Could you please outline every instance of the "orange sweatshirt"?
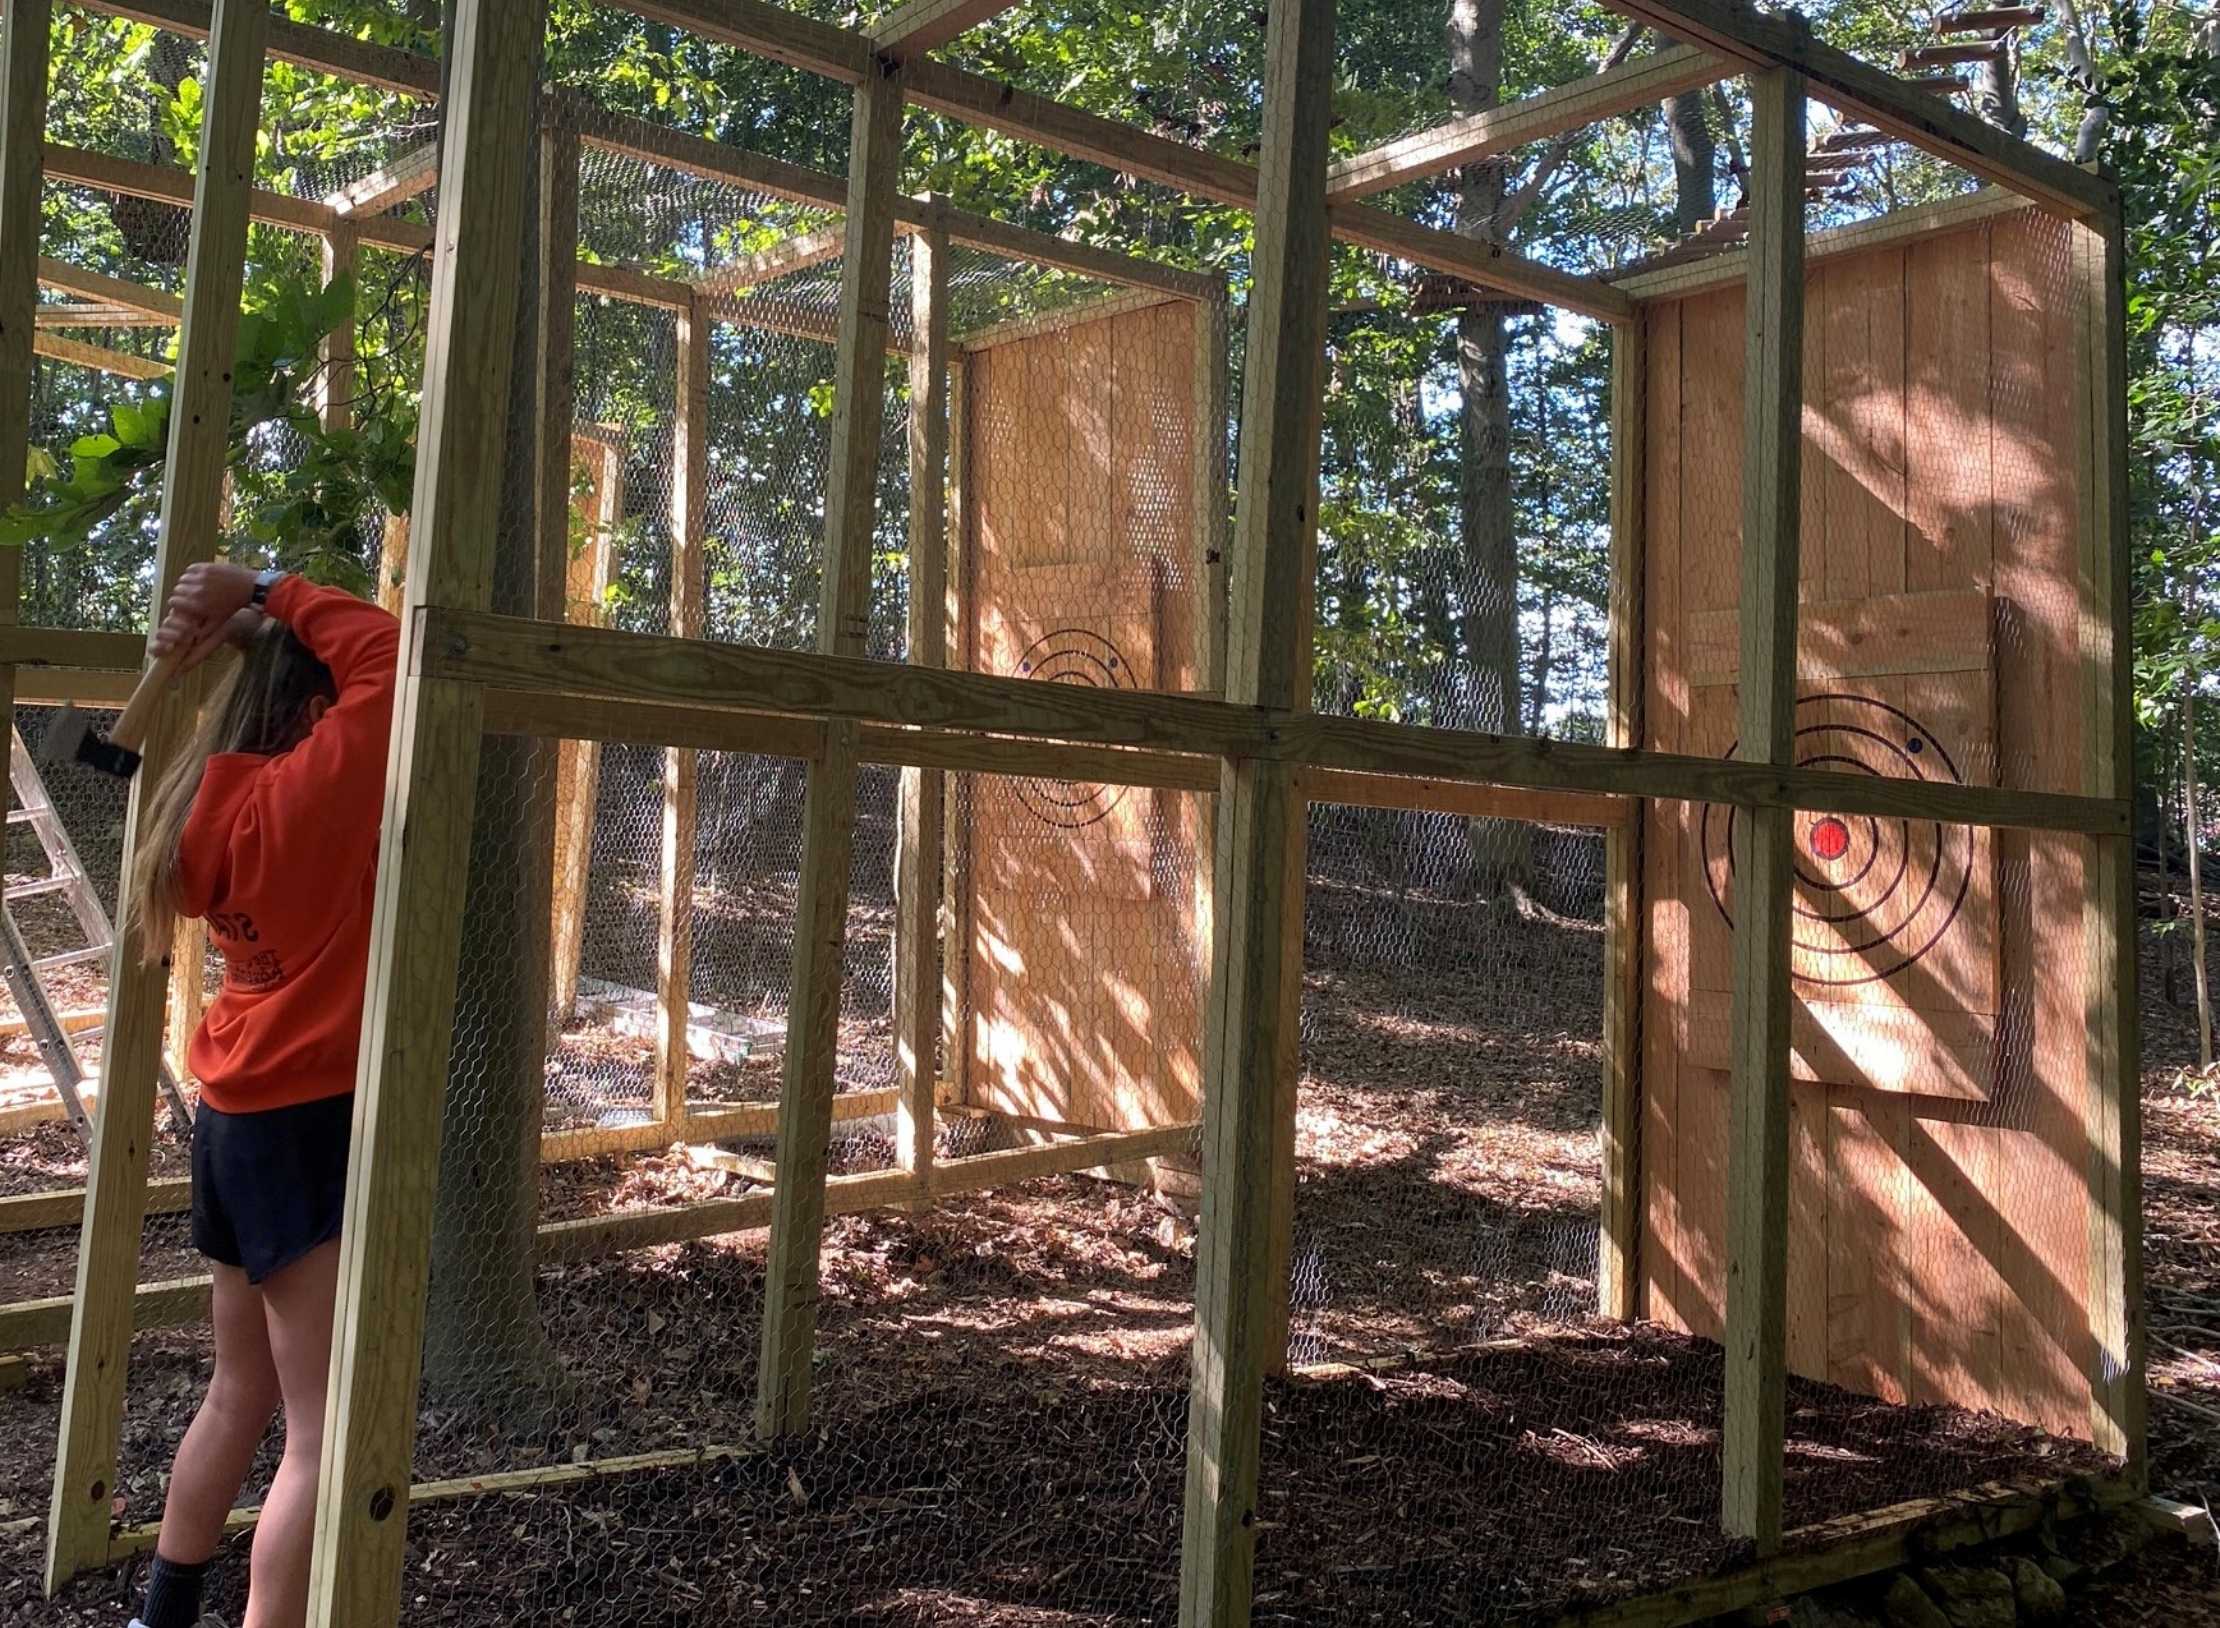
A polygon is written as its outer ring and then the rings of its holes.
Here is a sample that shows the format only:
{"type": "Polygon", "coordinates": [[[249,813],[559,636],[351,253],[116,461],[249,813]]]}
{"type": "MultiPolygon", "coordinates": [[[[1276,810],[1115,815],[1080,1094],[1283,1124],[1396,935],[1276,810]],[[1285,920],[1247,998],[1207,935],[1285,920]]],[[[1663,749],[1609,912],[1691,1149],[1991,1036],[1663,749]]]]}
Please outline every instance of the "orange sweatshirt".
{"type": "Polygon", "coordinates": [[[346,593],[289,576],[272,589],[267,605],[331,671],[339,696],[298,745],[279,755],[219,754],[211,757],[179,845],[184,912],[204,918],[225,961],[225,982],[189,1047],[188,1062],[206,1103],[224,1113],[273,1109],[345,1094],[354,1089],[400,632],[393,616],[346,593]]]}

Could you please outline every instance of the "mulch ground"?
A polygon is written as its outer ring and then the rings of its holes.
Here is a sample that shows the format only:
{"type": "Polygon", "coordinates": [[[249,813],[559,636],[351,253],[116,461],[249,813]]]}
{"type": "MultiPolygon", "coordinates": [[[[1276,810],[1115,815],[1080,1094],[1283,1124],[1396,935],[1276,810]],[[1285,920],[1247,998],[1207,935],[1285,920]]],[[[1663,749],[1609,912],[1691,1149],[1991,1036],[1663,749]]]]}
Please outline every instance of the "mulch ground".
{"type": "MultiPolygon", "coordinates": [[[[1294,1300],[1299,1359],[1364,1364],[1420,1343],[1470,1348],[1415,1364],[1276,1383],[1265,1417],[1256,1620],[1272,1624],[1545,1621],[1566,1604],[1702,1575],[1737,1558],[1716,1530],[1722,1365],[1718,1348],[1661,1331],[1582,1324],[1593,1291],[1599,950],[1592,928],[1538,914],[1505,926],[1498,965],[1366,966],[1363,905],[1323,924],[1336,958],[1307,989],[1294,1300]]],[[[1166,1623],[1175,1618],[1195,1242],[1187,1216],[1148,1193],[1072,1176],[961,1198],[926,1213],[841,1217],[828,1225],[812,1436],[782,1453],[423,1506],[411,1514],[406,1621],[427,1624],[900,1623],[1029,1628],[1166,1623]]],[[[478,1475],[747,1440],[763,1294],[760,1233],[626,1255],[539,1276],[539,1346],[515,1320],[464,1330],[530,1374],[496,1398],[430,1394],[416,1450],[419,1479],[478,1475]]],[[[2220,1177],[2220,1108],[2177,1084],[2181,1024],[2146,981],[2147,1161],[2156,1480],[2182,1498],[2220,1482],[2220,1260],[2211,1195],[2220,1177]]],[[[2093,1468],[2088,1456],[1991,1415],[1887,1406],[1799,1381],[1790,1395],[1792,1499],[1813,1521],[1985,1481],[2093,1468]]],[[[6,1526],[43,1515],[61,1375],[49,1356],[0,1407],[0,1624],[116,1624],[142,1581],[130,1565],[79,1582],[52,1604],[34,1597],[37,1537],[6,1526]]],[[[135,1342],[117,1514],[130,1523],[156,1515],[166,1457],[206,1375],[203,1336],[174,1329],[135,1342]]],[[[745,1179],[665,1154],[564,1166],[547,1173],[546,1213],[576,1216],[746,1191],[745,1179]]],[[[2208,1563],[2160,1552],[2080,1603],[2091,1625],[2213,1622],[2208,1563]]],[[[68,1239],[1,1241],[0,1283],[68,1260],[68,1239]]],[[[242,1545],[220,1576],[215,1608],[236,1614],[245,1583],[242,1545]]],[[[62,1167],[67,1127],[51,1127],[22,1167],[62,1167]]],[[[884,1145],[859,1137],[842,1150],[846,1169],[883,1163],[884,1145]]]]}

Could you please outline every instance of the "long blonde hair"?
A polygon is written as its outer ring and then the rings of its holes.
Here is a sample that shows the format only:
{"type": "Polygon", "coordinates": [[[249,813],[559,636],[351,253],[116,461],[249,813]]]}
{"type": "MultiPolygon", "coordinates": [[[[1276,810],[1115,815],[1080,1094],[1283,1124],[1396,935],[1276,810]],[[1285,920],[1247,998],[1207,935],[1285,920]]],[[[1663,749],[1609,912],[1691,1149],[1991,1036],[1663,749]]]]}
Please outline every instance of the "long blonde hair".
{"type": "Polygon", "coordinates": [[[242,653],[204,710],[202,721],[187,749],[166,771],[149,802],[135,848],[130,877],[137,940],[143,963],[156,964],[168,954],[182,907],[180,845],[210,757],[224,752],[272,756],[292,748],[305,734],[313,701],[336,699],[336,687],[328,668],[282,623],[271,618],[246,643],[242,653]]]}

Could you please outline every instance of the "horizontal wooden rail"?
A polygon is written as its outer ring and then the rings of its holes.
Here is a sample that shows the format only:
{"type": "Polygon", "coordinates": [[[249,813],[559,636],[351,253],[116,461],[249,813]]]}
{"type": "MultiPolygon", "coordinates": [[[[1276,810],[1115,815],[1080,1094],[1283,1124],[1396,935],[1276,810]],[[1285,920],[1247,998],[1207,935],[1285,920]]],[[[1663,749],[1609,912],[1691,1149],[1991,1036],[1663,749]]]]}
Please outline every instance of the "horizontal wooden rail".
{"type": "Polygon", "coordinates": [[[65,666],[19,667],[14,697],[18,705],[51,705],[69,703],[84,706],[121,707],[135,690],[141,676],[140,669],[83,669],[65,666]]]}
{"type": "Polygon", "coordinates": [[[183,303],[179,296],[42,255],[38,259],[38,280],[42,286],[97,302],[118,306],[173,325],[182,321],[183,303]]]}
{"type": "Polygon", "coordinates": [[[1328,176],[1329,202],[1347,202],[1600,121],[1712,83],[1735,72],[1732,65],[1711,53],[1687,45],[1670,47],[1556,88],[1408,135],[1331,165],[1328,176]]]}
{"type": "MultiPolygon", "coordinates": [[[[936,1163],[928,1186],[912,1173],[896,1170],[831,1177],[826,1183],[826,1214],[842,1215],[979,1191],[1045,1175],[1081,1173],[1191,1148],[1199,1132],[1194,1123],[1143,1131],[1103,1133],[1050,1144],[936,1163]]],[[[773,1191],[767,1189],[734,1198],[543,1224],[537,1232],[537,1255],[542,1266],[577,1262],[635,1250],[765,1228],[770,1224],[773,1191]]],[[[68,1340],[73,1298],[59,1296],[0,1306],[0,1352],[18,1351],[68,1340]]],[[[206,1316],[211,1280],[201,1276],[140,1286],[133,1299],[134,1330],[179,1326],[206,1316]]]]}
{"type": "Polygon", "coordinates": [[[78,367],[142,381],[166,378],[174,371],[170,364],[48,331],[42,327],[35,332],[32,347],[35,355],[78,367]]]}
{"type": "MultiPolygon", "coordinates": [[[[416,97],[436,98],[440,88],[440,66],[434,57],[364,41],[324,28],[294,21],[280,4],[267,22],[266,56],[346,80],[416,97]]],[[[206,39],[210,28],[210,0],[78,0],[88,11],[132,20],[195,39],[206,39]]]]}
{"type": "Polygon", "coordinates": [[[1201,697],[1044,684],[1017,678],[532,621],[431,608],[415,648],[424,675],[538,694],[542,731],[560,735],[564,694],[694,711],[774,712],[914,729],[1012,736],[1225,757],[1277,759],[1319,768],[1517,787],[2105,834],[2125,834],[2131,826],[2127,802],[2061,794],[1875,777],[1357,719],[1276,713],[1201,697]]]}
{"type": "MultiPolygon", "coordinates": [[[[633,1125],[583,1128],[546,1133],[541,1140],[540,1154],[543,1164],[574,1162],[590,1158],[652,1151],[683,1143],[703,1143],[773,1135],[776,1130],[776,1103],[720,1107],[698,1106],[676,1121],[647,1121],[633,1125]]],[[[85,1194],[82,1187],[0,1198],[0,1235],[78,1225],[81,1219],[85,1194]]],[[[834,1120],[844,1123],[893,1114],[898,1101],[895,1089],[886,1088],[837,1094],[834,1101],[834,1120]]],[[[161,1178],[147,1183],[147,1211],[151,1214],[178,1213],[190,1207],[190,1181],[184,1178],[161,1178]]],[[[51,1117],[61,1117],[58,1102],[51,1117]]],[[[12,1308],[0,1304],[0,1316],[12,1308]]]]}
{"type": "Polygon", "coordinates": [[[1686,1628],[1751,1608],[1762,1608],[1799,1594],[1964,1549],[1987,1545],[2049,1524],[2087,1517],[2134,1502],[2139,1490],[2123,1475],[2048,1483],[1996,1482],[1803,1527],[1785,1535],[1783,1555],[1710,1578],[1606,1604],[1566,1612],[1555,1628],[1686,1628]]]}
{"type": "Polygon", "coordinates": [[[2117,218],[2120,194],[2113,182],[2002,131],[1965,111],[1841,50],[1815,40],[1802,17],[1761,12],[1732,0],[1605,0],[1611,8],[1675,38],[1754,68],[1788,67],[1805,77],[1811,96],[1988,180],[2020,193],[2069,218],[2117,218]]]}
{"type": "Polygon", "coordinates": [[[136,671],[144,663],[144,634],[111,631],[67,629],[32,626],[0,626],[0,665],[103,669],[136,671]]]}
{"type": "MultiPolygon", "coordinates": [[[[412,1484],[406,1499],[410,1507],[513,1494],[537,1494],[560,1488],[579,1486],[606,1478],[664,1470],[698,1468],[762,1455],[764,1447],[751,1444],[671,1449],[600,1459],[591,1459],[412,1484]]],[[[159,1521],[126,1526],[113,1533],[108,1551],[112,1562],[152,1550],[160,1537],[159,1521]]],[[[231,1510],[224,1525],[225,1536],[236,1536],[252,1530],[259,1522],[260,1506],[231,1510]]]]}
{"type": "MultiPolygon", "coordinates": [[[[1888,246],[1902,246],[1970,228],[2001,216],[2035,207],[2023,196],[2008,189],[1991,186],[1965,195],[1897,211],[1874,219],[1807,234],[1805,252],[1807,266],[1827,259],[1888,246]]],[[[1643,303],[1676,299],[1745,281],[1750,256],[1747,247],[1736,247],[1694,260],[1633,273],[1616,280],[1615,286],[1643,303]]]]}

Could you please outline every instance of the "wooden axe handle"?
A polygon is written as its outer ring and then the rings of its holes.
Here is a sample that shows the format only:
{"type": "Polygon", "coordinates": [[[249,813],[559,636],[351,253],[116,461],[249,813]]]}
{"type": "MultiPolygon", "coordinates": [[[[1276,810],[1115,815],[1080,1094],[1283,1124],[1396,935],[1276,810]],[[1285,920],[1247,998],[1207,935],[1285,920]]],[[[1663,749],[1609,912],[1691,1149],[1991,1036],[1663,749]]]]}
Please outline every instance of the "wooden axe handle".
{"type": "Polygon", "coordinates": [[[180,665],[187,651],[179,650],[158,659],[145,672],[107,737],[112,744],[134,752],[141,751],[162,695],[179,675],[180,665]]]}

